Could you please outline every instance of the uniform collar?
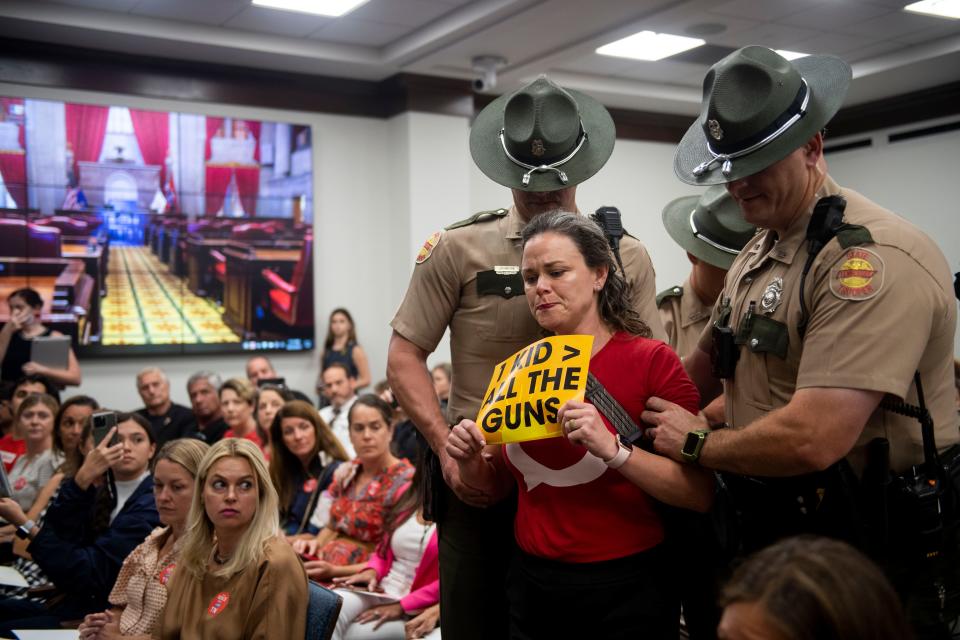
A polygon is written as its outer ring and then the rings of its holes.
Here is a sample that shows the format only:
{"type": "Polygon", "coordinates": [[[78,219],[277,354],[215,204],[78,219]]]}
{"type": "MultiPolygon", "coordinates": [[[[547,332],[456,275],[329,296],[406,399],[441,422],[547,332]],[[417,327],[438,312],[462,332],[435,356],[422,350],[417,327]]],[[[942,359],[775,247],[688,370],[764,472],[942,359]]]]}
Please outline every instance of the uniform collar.
{"type": "Polygon", "coordinates": [[[705,318],[709,317],[712,311],[710,307],[704,305],[694,290],[690,282],[689,276],[683,285],[683,294],[680,299],[680,324],[681,328],[685,328],[705,318]]]}

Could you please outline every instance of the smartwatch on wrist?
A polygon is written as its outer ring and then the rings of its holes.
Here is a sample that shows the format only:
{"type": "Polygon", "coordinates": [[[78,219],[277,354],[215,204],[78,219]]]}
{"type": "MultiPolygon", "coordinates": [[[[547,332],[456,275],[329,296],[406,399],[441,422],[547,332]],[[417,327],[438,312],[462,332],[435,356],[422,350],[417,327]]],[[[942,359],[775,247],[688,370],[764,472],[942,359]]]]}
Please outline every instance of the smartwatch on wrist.
{"type": "Polygon", "coordinates": [[[605,464],[612,469],[617,469],[624,465],[632,451],[632,445],[625,443],[623,439],[617,435],[616,440],[618,447],[616,454],[611,458],[603,461],[605,464]]]}
{"type": "Polygon", "coordinates": [[[688,432],[686,439],[681,449],[681,456],[686,462],[696,463],[698,462],[707,436],[711,431],[703,429],[690,432],[688,432]]]}
{"type": "Polygon", "coordinates": [[[15,534],[17,537],[24,540],[29,538],[31,532],[36,525],[34,521],[29,519],[16,529],[15,534]]]}

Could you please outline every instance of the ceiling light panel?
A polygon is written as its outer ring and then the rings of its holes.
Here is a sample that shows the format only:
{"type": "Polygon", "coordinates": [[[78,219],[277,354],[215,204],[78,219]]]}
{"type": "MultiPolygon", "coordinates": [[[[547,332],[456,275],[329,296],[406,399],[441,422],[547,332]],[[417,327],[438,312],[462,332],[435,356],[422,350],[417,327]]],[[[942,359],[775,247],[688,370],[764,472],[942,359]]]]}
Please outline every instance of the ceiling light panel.
{"type": "Polygon", "coordinates": [[[344,15],[365,3],[369,0],[252,0],[253,5],[269,8],[334,17],[344,15]]]}
{"type": "Polygon", "coordinates": [[[596,49],[596,53],[603,55],[651,61],[657,61],[700,46],[706,43],[703,39],[646,31],[642,31],[600,47],[596,49]]]}
{"type": "Polygon", "coordinates": [[[904,9],[906,11],[939,17],[953,19],[960,19],[960,0],[922,0],[905,6],[904,9]]]}

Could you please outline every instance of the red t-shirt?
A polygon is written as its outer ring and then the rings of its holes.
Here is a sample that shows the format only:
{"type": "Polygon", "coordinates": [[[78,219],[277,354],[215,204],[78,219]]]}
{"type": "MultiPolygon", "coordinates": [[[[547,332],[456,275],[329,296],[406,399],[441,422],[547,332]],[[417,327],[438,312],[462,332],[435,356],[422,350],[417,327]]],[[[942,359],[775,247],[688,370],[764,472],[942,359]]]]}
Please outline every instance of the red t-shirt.
{"type": "MultiPolygon", "coordinates": [[[[264,447],[262,439],[259,436],[255,428],[249,431],[246,435],[242,436],[242,438],[252,441],[254,443],[263,451],[264,447]]],[[[241,437],[236,435],[232,429],[229,429],[223,433],[223,438],[234,438],[241,437]]]]}
{"type": "MultiPolygon", "coordinates": [[[[618,471],[611,469],[581,446],[571,444],[564,436],[542,440],[504,445],[504,457],[519,486],[519,498],[514,530],[518,544],[524,552],[539,557],[573,563],[596,562],[629,556],[654,547],[663,540],[663,528],[652,499],[618,471]]],[[[590,360],[590,370],[638,425],[648,397],[655,396],[677,403],[694,414],[699,409],[699,394],[686,374],[678,357],[667,345],[659,341],[618,333],[590,360]]],[[[602,418],[611,434],[617,431],[601,413],[602,418]]]]}
{"type": "Polygon", "coordinates": [[[5,470],[9,473],[18,458],[26,452],[26,444],[24,439],[14,439],[12,435],[8,434],[0,438],[0,458],[4,464],[5,470]]]}

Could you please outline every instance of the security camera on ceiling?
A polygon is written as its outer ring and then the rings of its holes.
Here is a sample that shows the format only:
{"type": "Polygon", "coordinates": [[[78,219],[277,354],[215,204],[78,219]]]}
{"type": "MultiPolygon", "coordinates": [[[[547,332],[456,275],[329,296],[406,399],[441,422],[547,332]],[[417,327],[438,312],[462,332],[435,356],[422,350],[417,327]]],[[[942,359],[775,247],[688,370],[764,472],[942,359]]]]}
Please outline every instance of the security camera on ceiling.
{"type": "Polygon", "coordinates": [[[472,87],[475,92],[480,92],[492,90],[496,86],[497,80],[497,72],[507,64],[507,60],[501,56],[489,55],[476,56],[472,60],[472,66],[473,70],[476,74],[472,81],[472,87]]]}

